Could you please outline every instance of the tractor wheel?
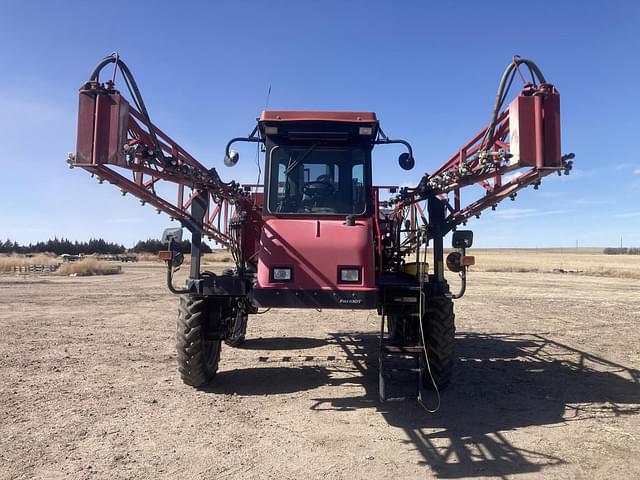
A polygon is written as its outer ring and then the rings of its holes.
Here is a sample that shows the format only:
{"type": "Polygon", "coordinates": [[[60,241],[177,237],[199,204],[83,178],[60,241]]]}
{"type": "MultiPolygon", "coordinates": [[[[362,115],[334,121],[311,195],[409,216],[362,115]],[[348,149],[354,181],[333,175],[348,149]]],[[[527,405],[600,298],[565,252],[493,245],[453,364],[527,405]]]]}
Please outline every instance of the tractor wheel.
{"type": "Polygon", "coordinates": [[[221,347],[221,340],[207,338],[207,334],[211,334],[212,323],[219,324],[220,309],[209,304],[204,298],[193,298],[187,295],[181,295],[180,300],[179,313],[177,323],[176,345],[177,351],[178,370],[184,383],[196,387],[202,386],[210,382],[215,377],[219,362],[221,347]]]}
{"type": "Polygon", "coordinates": [[[232,323],[230,331],[231,330],[229,337],[225,341],[226,344],[232,347],[240,347],[244,343],[245,339],[248,320],[248,314],[240,310],[236,314],[235,318],[232,323]]]}
{"type": "Polygon", "coordinates": [[[428,366],[423,353],[420,357],[420,364],[423,386],[430,389],[434,389],[434,381],[438,389],[443,389],[450,383],[454,361],[455,319],[452,300],[444,296],[438,296],[427,299],[426,310],[423,317],[423,329],[428,359],[428,366]]]}

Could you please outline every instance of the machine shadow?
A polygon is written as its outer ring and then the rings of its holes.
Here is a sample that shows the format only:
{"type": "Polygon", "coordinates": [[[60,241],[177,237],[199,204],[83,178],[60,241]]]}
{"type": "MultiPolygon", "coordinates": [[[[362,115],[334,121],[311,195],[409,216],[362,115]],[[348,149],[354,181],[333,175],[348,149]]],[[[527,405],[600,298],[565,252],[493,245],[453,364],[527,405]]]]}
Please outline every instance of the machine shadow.
{"type": "Polygon", "coordinates": [[[240,348],[251,350],[297,350],[317,348],[328,344],[327,339],[297,337],[276,337],[272,338],[264,338],[246,339],[240,348]]]}
{"type": "MultiPolygon", "coordinates": [[[[457,353],[459,358],[453,382],[442,394],[441,408],[436,414],[429,414],[413,401],[379,403],[377,387],[377,361],[378,335],[373,333],[335,333],[332,337],[353,363],[356,375],[346,381],[351,383],[361,381],[365,392],[362,396],[351,398],[317,398],[313,410],[351,410],[361,408],[377,408],[390,425],[404,429],[408,438],[408,447],[419,451],[425,464],[440,478],[461,478],[479,476],[504,476],[513,474],[537,472],[545,468],[565,463],[564,459],[521,448],[511,443],[504,433],[523,427],[559,424],[582,420],[594,415],[622,416],[640,412],[640,372],[589,354],[554,341],[542,335],[508,333],[487,335],[463,332],[457,336],[457,353]]],[[[432,405],[437,401],[434,394],[424,400],[432,405]]]]}
{"type": "Polygon", "coordinates": [[[331,378],[331,371],[325,367],[315,366],[307,366],[299,367],[293,366],[271,366],[259,368],[243,368],[220,372],[216,376],[215,382],[200,389],[206,392],[245,395],[265,395],[284,394],[310,390],[320,386],[334,383],[331,378]]]}

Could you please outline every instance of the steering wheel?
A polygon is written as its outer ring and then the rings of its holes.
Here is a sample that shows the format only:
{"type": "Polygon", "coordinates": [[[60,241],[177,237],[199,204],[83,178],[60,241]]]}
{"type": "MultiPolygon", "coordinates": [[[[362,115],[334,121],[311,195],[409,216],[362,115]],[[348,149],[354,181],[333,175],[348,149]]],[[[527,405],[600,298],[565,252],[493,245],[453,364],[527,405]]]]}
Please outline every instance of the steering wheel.
{"type": "Polygon", "coordinates": [[[335,189],[333,184],[329,182],[325,181],[316,180],[305,183],[303,190],[304,194],[311,196],[318,196],[320,195],[327,196],[335,194],[335,189]]]}

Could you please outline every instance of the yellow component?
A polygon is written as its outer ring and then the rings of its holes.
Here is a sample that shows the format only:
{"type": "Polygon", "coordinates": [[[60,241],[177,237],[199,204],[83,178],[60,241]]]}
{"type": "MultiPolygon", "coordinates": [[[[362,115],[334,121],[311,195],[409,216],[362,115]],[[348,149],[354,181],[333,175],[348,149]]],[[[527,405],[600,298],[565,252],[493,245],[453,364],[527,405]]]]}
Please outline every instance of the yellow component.
{"type": "MultiPolygon", "coordinates": [[[[416,276],[417,272],[418,262],[410,262],[403,265],[403,272],[416,276]]],[[[426,280],[428,275],[429,265],[427,262],[420,262],[420,269],[424,279],[426,280]]]]}

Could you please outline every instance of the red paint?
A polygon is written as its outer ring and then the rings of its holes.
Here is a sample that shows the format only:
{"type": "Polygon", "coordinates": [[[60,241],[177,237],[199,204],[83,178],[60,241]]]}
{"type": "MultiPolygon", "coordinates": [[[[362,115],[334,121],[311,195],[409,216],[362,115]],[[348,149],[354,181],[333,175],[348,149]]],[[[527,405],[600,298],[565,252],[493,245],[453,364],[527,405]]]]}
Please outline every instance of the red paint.
{"type": "Polygon", "coordinates": [[[259,122],[280,122],[303,121],[316,121],[341,122],[371,124],[378,124],[377,116],[372,112],[332,112],[302,111],[270,110],[261,112],[259,122]]]}
{"type": "Polygon", "coordinates": [[[372,219],[358,219],[355,226],[346,226],[344,220],[288,219],[271,218],[263,224],[258,259],[258,288],[275,288],[313,290],[376,290],[375,279],[372,219]],[[362,282],[358,284],[338,284],[338,269],[340,265],[362,266],[362,282]],[[270,278],[270,268],[288,266],[294,269],[294,283],[272,282],[270,278]],[[320,235],[316,237],[318,221],[320,225],[320,235]]]}
{"type": "Polygon", "coordinates": [[[122,146],[127,142],[127,136],[129,109],[129,105],[118,93],[104,94],[97,94],[94,89],[96,85],[90,82],[80,90],[78,121],[78,131],[76,155],[76,164],[81,165],[94,165],[111,164],[126,167],[125,155],[122,146]]]}

